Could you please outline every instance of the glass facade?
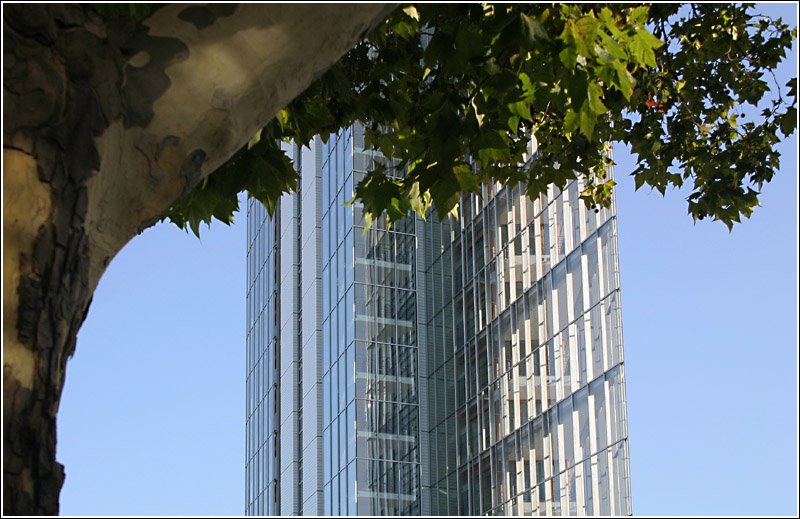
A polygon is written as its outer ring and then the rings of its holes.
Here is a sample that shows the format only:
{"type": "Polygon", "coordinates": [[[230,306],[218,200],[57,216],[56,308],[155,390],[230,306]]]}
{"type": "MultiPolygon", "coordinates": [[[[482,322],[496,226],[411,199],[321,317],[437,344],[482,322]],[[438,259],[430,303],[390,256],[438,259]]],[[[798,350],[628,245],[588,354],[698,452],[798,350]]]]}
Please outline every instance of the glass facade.
{"type": "Polygon", "coordinates": [[[430,503],[432,515],[500,515],[622,515],[631,513],[628,474],[627,441],[614,210],[589,211],[579,197],[581,187],[574,181],[562,192],[551,187],[549,194],[532,203],[518,187],[484,186],[482,198],[464,198],[459,221],[427,222],[425,231],[426,323],[428,362],[425,376],[432,394],[447,397],[432,399],[428,407],[430,430],[430,503]]]}
{"type": "Polygon", "coordinates": [[[262,204],[250,199],[247,206],[248,244],[247,263],[247,321],[246,429],[246,514],[251,515],[273,515],[277,513],[277,486],[278,432],[277,421],[278,389],[276,369],[277,350],[278,302],[277,267],[278,243],[275,220],[269,218],[262,204]]]}
{"type": "Polygon", "coordinates": [[[408,218],[388,229],[379,218],[366,233],[359,203],[348,205],[354,187],[377,160],[387,160],[363,150],[363,131],[357,124],[323,142],[317,137],[308,148],[290,150],[302,179],[299,192],[283,198],[276,218],[268,218],[259,203],[248,204],[248,334],[246,510],[247,515],[299,514],[318,515],[564,515],[631,514],[614,208],[596,213],[583,205],[577,181],[532,203],[517,186],[484,185],[482,197],[463,198],[458,219],[408,218]]]}
{"type": "Polygon", "coordinates": [[[378,221],[366,234],[360,205],[344,206],[353,195],[353,186],[359,182],[376,156],[363,152],[362,130],[357,126],[331,137],[328,143],[321,144],[322,170],[322,190],[323,378],[323,513],[337,515],[406,515],[419,513],[419,482],[417,377],[415,268],[414,263],[415,239],[412,218],[388,230],[378,221]]]}

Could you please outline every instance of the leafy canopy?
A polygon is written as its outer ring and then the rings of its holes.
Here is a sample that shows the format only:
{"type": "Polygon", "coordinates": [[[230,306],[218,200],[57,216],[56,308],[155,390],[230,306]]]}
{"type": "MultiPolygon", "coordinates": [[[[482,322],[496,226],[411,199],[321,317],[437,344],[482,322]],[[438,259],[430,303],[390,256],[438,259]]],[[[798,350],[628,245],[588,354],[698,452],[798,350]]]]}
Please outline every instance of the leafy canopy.
{"type": "Polygon", "coordinates": [[[774,84],[774,71],[796,38],[796,29],[755,13],[752,6],[717,4],[678,5],[444,4],[419,4],[399,8],[272,120],[226,164],[169,210],[165,217],[198,233],[199,224],[215,218],[228,223],[238,206],[237,193],[246,190],[273,212],[280,194],[296,188],[297,175],[277,142],[293,140],[303,146],[319,133],[323,139],[358,120],[366,123],[366,146],[396,160],[406,172],[402,178],[389,177],[379,165],[356,187],[356,197],[362,200],[367,221],[384,212],[391,223],[413,210],[423,218],[433,206],[441,216],[453,212],[463,192],[478,193],[480,182],[523,183],[530,198],[537,198],[552,183],[560,187],[581,175],[587,180],[582,197],[589,205],[608,206],[614,184],[606,175],[611,141],[626,143],[639,158],[633,174],[637,189],[646,184],[664,194],[668,188],[692,183],[687,209],[695,219],[712,218],[730,227],[757,207],[759,191],[780,168],[775,143],[796,130],[796,77],[784,85],[774,84]],[[538,159],[522,166],[531,134],[538,141],[538,159]]]}

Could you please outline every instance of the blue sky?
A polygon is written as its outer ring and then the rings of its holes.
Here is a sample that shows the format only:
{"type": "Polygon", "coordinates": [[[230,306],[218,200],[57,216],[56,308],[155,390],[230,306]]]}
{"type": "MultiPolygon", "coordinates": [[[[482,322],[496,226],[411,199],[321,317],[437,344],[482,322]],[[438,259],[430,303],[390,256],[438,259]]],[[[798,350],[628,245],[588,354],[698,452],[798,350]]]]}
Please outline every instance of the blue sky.
{"type": "MultiPolygon", "coordinates": [[[[783,160],[781,171],[763,191],[760,208],[730,234],[721,223],[693,222],[686,212],[685,193],[636,191],[629,176],[634,160],[622,148],[616,148],[617,201],[633,506],[636,515],[742,515],[797,514],[797,139],[796,135],[780,144],[783,160]]],[[[245,215],[240,213],[231,227],[216,223],[203,231],[200,241],[169,224],[160,224],[133,240],[114,260],[99,285],[68,371],[59,417],[58,459],[67,466],[60,513],[64,515],[242,515],[244,507],[245,215]]],[[[763,11],[778,12],[797,26],[796,7],[786,4],[763,7],[763,11]]],[[[797,47],[783,74],[797,73],[797,47]]]]}

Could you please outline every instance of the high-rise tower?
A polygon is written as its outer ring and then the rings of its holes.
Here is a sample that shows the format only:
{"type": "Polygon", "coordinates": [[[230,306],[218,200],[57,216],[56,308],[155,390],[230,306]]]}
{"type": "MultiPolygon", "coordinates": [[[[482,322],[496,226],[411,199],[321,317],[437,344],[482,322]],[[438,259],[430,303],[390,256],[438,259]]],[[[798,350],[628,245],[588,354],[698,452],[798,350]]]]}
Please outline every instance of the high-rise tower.
{"type": "Polygon", "coordinates": [[[258,202],[248,201],[247,408],[246,514],[389,515],[446,514],[629,514],[630,510],[621,327],[614,210],[589,211],[580,200],[577,182],[531,202],[517,186],[483,185],[483,197],[464,197],[458,220],[424,220],[411,216],[387,230],[379,219],[366,234],[359,204],[345,207],[356,185],[379,157],[363,150],[363,130],[357,125],[323,142],[316,137],[309,148],[286,147],[302,179],[297,193],[282,198],[277,215],[270,219],[258,202]]]}

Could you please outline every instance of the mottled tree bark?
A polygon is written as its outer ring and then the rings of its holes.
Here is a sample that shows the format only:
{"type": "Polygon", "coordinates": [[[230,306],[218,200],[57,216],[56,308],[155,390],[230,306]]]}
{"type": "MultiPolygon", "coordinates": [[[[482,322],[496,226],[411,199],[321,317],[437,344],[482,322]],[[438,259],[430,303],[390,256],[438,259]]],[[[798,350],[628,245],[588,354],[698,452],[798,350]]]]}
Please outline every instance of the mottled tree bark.
{"type": "Polygon", "coordinates": [[[66,361],[74,353],[77,332],[85,317],[95,288],[108,263],[131,238],[155,221],[174,201],[222,164],[283,106],[302,91],[390,10],[384,5],[265,5],[167,6],[141,25],[121,21],[105,23],[81,5],[6,5],[4,12],[4,102],[3,381],[4,475],[3,514],[58,514],[58,498],[65,470],[56,460],[56,416],[64,382],[66,361]]]}

